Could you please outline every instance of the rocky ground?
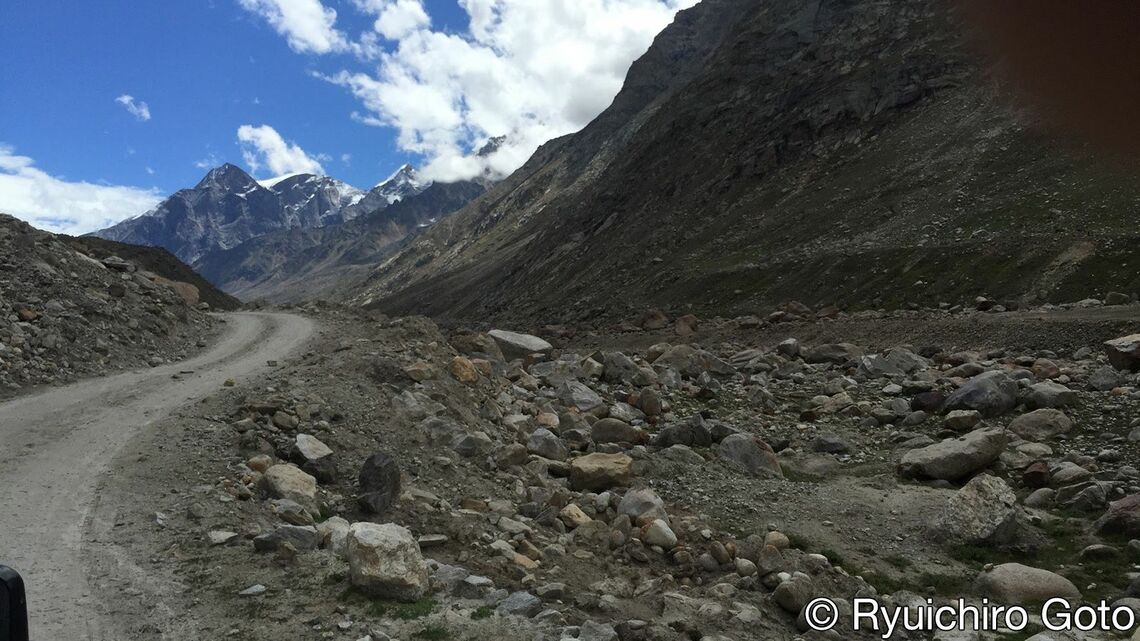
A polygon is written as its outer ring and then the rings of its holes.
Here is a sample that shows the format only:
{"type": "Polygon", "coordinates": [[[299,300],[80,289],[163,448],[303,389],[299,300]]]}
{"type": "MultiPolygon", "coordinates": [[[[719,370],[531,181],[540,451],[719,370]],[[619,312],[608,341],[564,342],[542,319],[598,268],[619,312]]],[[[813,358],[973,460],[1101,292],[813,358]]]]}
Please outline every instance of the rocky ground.
{"type": "Polygon", "coordinates": [[[61,238],[37,230],[16,219],[0,214],[0,399],[11,396],[30,386],[64,383],[117,370],[182,360],[199,349],[213,332],[214,322],[207,313],[209,306],[198,303],[198,289],[189,283],[169,281],[137,267],[134,263],[111,255],[97,260],[77,251],[61,238]]]}
{"type": "MultiPolygon", "coordinates": [[[[1053,596],[1088,602],[1106,599],[1140,611],[1140,469],[1140,337],[1105,343],[1134,332],[1140,310],[1133,306],[1005,313],[980,300],[979,309],[852,316],[790,304],[769,317],[707,320],[651,313],[628,327],[534,329],[538,335],[441,329],[429,321],[309,307],[325,329],[308,353],[257,385],[234,387],[160,425],[121,456],[103,491],[132,495],[131,508],[103,518],[91,547],[91,574],[114,612],[138,639],[570,639],[606,641],[877,638],[879,633],[809,632],[802,609],[813,598],[868,596],[907,607],[959,598],[1031,605],[1053,596]]],[[[1042,634],[1038,620],[1022,633],[936,636],[940,639],[1108,639],[1114,636],[1042,634]]],[[[897,634],[896,639],[931,639],[930,633],[897,634]]]]}

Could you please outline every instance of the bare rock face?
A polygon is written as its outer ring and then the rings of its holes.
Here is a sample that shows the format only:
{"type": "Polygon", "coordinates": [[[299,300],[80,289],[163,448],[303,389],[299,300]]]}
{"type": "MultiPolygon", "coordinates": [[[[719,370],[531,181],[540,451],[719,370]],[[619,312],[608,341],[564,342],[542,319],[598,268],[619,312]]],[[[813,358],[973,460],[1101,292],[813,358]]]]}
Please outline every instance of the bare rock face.
{"type": "Polygon", "coordinates": [[[408,529],[392,524],[378,524],[361,522],[353,524],[349,530],[346,542],[346,555],[349,565],[350,580],[352,585],[375,597],[413,603],[424,595],[429,585],[429,573],[416,540],[408,529]]]}
{"type": "Polygon", "coordinates": [[[1134,371],[1140,371],[1140,334],[1134,334],[1105,342],[1104,346],[1110,363],[1119,370],[1134,371]]]}
{"type": "Polygon", "coordinates": [[[382,452],[376,452],[366,460],[361,469],[358,478],[360,490],[358,497],[358,502],[361,508],[367,512],[379,515],[385,514],[398,499],[401,487],[401,478],[399,466],[393,458],[382,452]]]}
{"type": "Polygon", "coordinates": [[[903,476],[957,481],[964,478],[996,461],[1008,442],[1008,438],[1003,429],[986,428],[972,432],[967,435],[909,451],[904,455],[900,464],[900,472],[903,476]]]}

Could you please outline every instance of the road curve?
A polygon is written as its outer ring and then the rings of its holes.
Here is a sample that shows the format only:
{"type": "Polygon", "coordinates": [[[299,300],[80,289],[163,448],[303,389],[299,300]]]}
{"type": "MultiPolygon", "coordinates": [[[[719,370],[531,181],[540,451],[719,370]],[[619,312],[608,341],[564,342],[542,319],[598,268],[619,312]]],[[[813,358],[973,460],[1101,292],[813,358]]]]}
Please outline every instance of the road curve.
{"type": "Polygon", "coordinates": [[[184,362],[91,380],[22,397],[0,405],[0,562],[21,571],[27,585],[32,641],[119,641],[120,637],[97,612],[81,556],[82,537],[96,496],[95,485],[119,450],[145,427],[183,406],[217,391],[226,379],[240,380],[268,369],[267,360],[285,358],[302,347],[314,332],[313,322],[303,317],[276,313],[227,313],[227,329],[219,342],[203,354],[184,362]]]}

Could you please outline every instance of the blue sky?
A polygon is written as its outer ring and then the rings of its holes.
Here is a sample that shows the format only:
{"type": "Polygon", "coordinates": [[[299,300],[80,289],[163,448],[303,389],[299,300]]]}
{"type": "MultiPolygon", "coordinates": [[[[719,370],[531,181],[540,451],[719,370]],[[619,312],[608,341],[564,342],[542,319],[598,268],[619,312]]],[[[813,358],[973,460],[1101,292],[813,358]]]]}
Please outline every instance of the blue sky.
{"type": "Polygon", "coordinates": [[[676,12],[697,0],[461,0],[273,0],[102,0],[5,0],[0,36],[0,209],[53,229],[78,233],[137,213],[162,196],[196,183],[210,166],[232,161],[261,177],[312,168],[367,189],[406,161],[426,168],[433,179],[450,180],[488,171],[502,175],[519,166],[541,141],[581,128],[612,100],[629,65],[676,12]],[[489,137],[506,134],[513,140],[496,159],[475,161],[470,152],[489,137]]]}

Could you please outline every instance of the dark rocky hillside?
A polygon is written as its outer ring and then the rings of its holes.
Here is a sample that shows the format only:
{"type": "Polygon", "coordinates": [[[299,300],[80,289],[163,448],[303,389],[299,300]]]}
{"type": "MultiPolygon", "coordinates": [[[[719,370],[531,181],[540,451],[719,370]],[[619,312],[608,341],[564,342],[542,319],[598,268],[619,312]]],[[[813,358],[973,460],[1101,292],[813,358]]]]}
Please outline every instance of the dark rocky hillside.
{"type": "Polygon", "coordinates": [[[207,303],[211,309],[228,311],[237,309],[242,302],[220,290],[168,251],[162,248],[133,245],[90,236],[78,237],[59,237],[77,250],[97,260],[102,260],[115,256],[135,264],[141,269],[148,271],[168,280],[188,283],[197,288],[199,301],[207,303]]]}
{"type": "Polygon", "coordinates": [[[197,308],[198,290],[190,284],[164,277],[145,266],[155,255],[144,251],[127,258],[128,252],[96,259],[99,252],[81,251],[75,247],[76,240],[40,231],[12,217],[0,213],[0,399],[30,386],[64,383],[117,370],[182,360],[199,349],[213,329],[214,320],[197,308]]]}
{"type": "Polygon", "coordinates": [[[1051,139],[1011,105],[986,65],[978,61],[951,6],[935,0],[901,2],[708,0],[679,16],[629,72],[625,87],[609,109],[581,132],[546,144],[521,170],[456,215],[422,234],[345,296],[392,313],[415,312],[475,321],[506,317],[569,321],[603,314],[626,317],[648,307],[722,314],[752,313],[789,298],[853,309],[966,302],[979,295],[1013,301],[1073,301],[1115,290],[1131,293],[1140,289],[1136,219],[1140,179],[1097,165],[1089,152],[1051,139]]]}

